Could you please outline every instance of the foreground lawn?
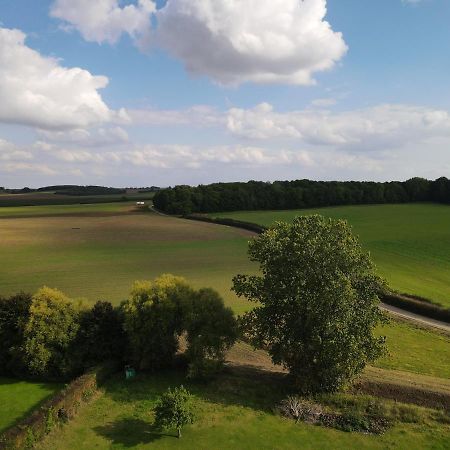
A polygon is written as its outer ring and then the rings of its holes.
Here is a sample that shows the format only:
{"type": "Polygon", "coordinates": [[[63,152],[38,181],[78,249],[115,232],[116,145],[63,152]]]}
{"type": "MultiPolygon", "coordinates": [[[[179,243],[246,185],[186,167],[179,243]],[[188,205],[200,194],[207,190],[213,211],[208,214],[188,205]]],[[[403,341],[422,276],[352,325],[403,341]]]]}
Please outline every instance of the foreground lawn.
{"type": "Polygon", "coordinates": [[[381,275],[385,277],[392,288],[401,292],[422,296],[442,305],[450,307],[450,207],[445,205],[425,204],[403,204],[399,205],[350,206],[290,211],[258,211],[227,213],[217,213],[213,216],[231,218],[266,225],[270,225],[276,221],[291,221],[296,215],[314,214],[318,213],[329,217],[346,219],[354,228],[355,233],[359,235],[363,244],[371,253],[381,275]]]}
{"type": "Polygon", "coordinates": [[[173,373],[166,373],[161,375],[141,376],[131,382],[125,382],[121,376],[107,382],[104,395],[94,402],[84,407],[79,416],[67,425],[51,434],[38,448],[47,450],[98,449],[236,449],[376,449],[397,448],[420,449],[445,449],[450,437],[450,431],[445,425],[435,422],[397,425],[383,436],[372,436],[356,433],[347,433],[320,427],[296,423],[275,415],[272,410],[286,394],[284,386],[270,379],[248,376],[224,375],[210,384],[189,384],[183,376],[173,373]],[[156,397],[168,387],[183,384],[196,396],[197,419],[195,424],[184,429],[182,439],[178,440],[173,432],[160,432],[152,426],[152,411],[156,397]]]}
{"type": "Polygon", "coordinates": [[[42,402],[60,389],[62,385],[54,383],[35,383],[0,377],[0,433],[13,425],[19,420],[26,416],[42,402]]]}

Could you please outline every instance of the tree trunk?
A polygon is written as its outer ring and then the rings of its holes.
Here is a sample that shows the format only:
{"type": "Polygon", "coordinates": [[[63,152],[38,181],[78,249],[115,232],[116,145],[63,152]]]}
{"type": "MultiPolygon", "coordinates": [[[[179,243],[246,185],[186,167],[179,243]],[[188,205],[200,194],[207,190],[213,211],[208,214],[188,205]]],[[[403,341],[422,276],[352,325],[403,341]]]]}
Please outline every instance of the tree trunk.
{"type": "Polygon", "coordinates": [[[178,433],[178,437],[180,440],[181,436],[181,428],[179,428],[177,429],[178,433]]]}

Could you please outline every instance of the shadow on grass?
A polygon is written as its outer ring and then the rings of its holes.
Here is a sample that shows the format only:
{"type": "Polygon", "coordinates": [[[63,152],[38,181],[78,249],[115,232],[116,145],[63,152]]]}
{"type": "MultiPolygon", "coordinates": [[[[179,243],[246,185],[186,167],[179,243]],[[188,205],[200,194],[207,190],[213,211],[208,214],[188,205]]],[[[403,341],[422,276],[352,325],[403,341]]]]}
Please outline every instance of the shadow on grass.
{"type": "Polygon", "coordinates": [[[186,379],[186,374],[181,370],[170,370],[153,374],[139,374],[134,380],[126,381],[120,375],[111,379],[103,388],[108,396],[116,402],[124,404],[139,402],[147,403],[147,407],[151,409],[153,403],[159,395],[168,388],[183,385],[198,398],[208,402],[228,406],[240,406],[267,412],[271,412],[276,404],[287,395],[292,392],[292,387],[286,375],[267,371],[252,367],[228,367],[219,376],[206,382],[196,382],[186,379]]]}
{"type": "Polygon", "coordinates": [[[132,448],[136,446],[151,443],[165,436],[169,436],[177,439],[175,435],[166,434],[162,433],[152,424],[143,420],[131,418],[124,418],[107,425],[96,427],[93,429],[97,434],[111,441],[113,445],[120,445],[126,448],[132,448]]]}

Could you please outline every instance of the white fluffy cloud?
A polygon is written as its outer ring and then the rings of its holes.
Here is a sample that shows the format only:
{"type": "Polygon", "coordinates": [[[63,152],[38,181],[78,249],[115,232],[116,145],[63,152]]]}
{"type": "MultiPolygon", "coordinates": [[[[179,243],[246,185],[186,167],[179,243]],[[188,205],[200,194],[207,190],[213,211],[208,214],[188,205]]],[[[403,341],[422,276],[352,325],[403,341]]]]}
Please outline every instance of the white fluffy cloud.
{"type": "Polygon", "coordinates": [[[56,0],[53,4],[50,12],[51,16],[63,20],[67,29],[77,29],[81,34],[85,40],[100,43],[107,42],[114,45],[125,32],[133,38],[138,40],[145,39],[150,32],[150,16],[156,9],[155,3],[151,0],[139,0],[136,5],[130,4],[120,8],[119,0],[56,0]]]}
{"type": "Polygon", "coordinates": [[[347,49],[341,33],[334,32],[328,22],[324,20],[326,13],[326,0],[168,0],[167,5],[157,12],[158,24],[157,36],[160,44],[176,57],[182,60],[189,71],[194,74],[207,75],[222,84],[237,84],[248,81],[262,83],[312,84],[314,73],[332,68],[343,56],[347,49]]]}
{"type": "Polygon", "coordinates": [[[110,110],[103,100],[98,91],[108,85],[108,79],[103,76],[94,76],[89,72],[80,68],[63,68],[56,59],[43,56],[25,44],[25,34],[19,30],[0,28],[0,122],[24,124],[46,129],[58,129],[84,127],[111,121],[121,118],[126,120],[126,114],[123,110],[118,113],[110,110]]]}
{"type": "Polygon", "coordinates": [[[139,0],[137,5],[131,4],[121,8],[118,0],[56,0],[51,9],[51,15],[62,20],[72,28],[77,29],[86,40],[100,43],[107,42],[112,44],[118,41],[123,33],[128,33],[141,47],[149,43],[165,49],[175,57],[180,59],[191,74],[208,76],[220,83],[235,85],[245,82],[298,84],[303,85],[313,84],[313,74],[332,68],[348,50],[341,33],[333,31],[326,19],[326,0],[168,0],[165,6],[157,10],[153,0],[139,0]],[[156,18],[157,28],[150,33],[152,14],[156,18]]]}
{"type": "Polygon", "coordinates": [[[292,138],[309,144],[351,148],[362,150],[382,150],[393,146],[398,147],[408,143],[422,141],[428,138],[440,136],[450,136],[450,114],[446,111],[415,106],[399,105],[385,105],[347,112],[332,113],[327,111],[320,111],[310,110],[281,113],[275,112],[271,104],[263,103],[252,109],[231,109],[228,114],[228,130],[236,135],[252,139],[292,138]]]}

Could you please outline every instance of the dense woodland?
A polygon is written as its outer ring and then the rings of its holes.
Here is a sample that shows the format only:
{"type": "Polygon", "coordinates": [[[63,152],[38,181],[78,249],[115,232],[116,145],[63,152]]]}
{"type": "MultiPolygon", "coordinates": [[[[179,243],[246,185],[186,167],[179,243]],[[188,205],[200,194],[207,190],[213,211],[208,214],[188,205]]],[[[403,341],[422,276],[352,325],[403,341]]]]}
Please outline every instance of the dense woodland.
{"type": "Polygon", "coordinates": [[[434,181],[430,181],[422,178],[414,178],[404,182],[330,182],[305,180],[265,182],[251,181],[247,183],[217,183],[209,185],[201,185],[197,187],[183,186],[178,186],[160,191],[154,196],[154,204],[156,208],[170,214],[183,214],[216,212],[220,211],[292,209],[344,205],[398,203],[430,201],[442,203],[450,203],[450,179],[442,177],[434,181]]]}

